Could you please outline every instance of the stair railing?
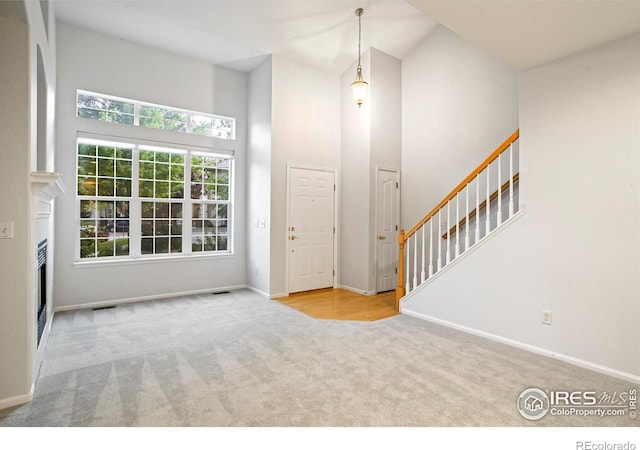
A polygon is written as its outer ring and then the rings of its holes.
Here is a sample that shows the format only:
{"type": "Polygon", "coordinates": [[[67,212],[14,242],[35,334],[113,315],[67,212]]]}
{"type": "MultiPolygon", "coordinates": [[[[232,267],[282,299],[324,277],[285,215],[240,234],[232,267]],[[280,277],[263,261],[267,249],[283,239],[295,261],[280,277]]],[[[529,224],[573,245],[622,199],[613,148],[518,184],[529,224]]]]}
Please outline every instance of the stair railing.
{"type": "Polygon", "coordinates": [[[518,129],[495,150],[413,227],[407,233],[402,228],[398,236],[399,252],[398,283],[396,290],[396,306],[398,310],[403,297],[431,278],[446,266],[489,235],[515,214],[518,208],[517,197],[514,193],[514,185],[519,182],[518,161],[518,149],[519,131],[518,129]]]}

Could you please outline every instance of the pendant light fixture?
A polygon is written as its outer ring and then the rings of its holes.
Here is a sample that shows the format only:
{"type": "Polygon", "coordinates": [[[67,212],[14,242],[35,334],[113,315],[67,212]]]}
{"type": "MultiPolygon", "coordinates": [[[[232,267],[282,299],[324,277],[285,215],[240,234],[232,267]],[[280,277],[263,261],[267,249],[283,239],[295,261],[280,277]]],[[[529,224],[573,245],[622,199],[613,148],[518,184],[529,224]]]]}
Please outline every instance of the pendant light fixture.
{"type": "Polygon", "coordinates": [[[355,14],[358,18],[358,25],[359,29],[358,36],[358,63],[357,67],[356,80],[351,84],[352,92],[354,99],[360,108],[367,96],[368,87],[368,83],[364,81],[362,76],[361,59],[361,17],[364,11],[362,7],[355,10],[355,14]]]}

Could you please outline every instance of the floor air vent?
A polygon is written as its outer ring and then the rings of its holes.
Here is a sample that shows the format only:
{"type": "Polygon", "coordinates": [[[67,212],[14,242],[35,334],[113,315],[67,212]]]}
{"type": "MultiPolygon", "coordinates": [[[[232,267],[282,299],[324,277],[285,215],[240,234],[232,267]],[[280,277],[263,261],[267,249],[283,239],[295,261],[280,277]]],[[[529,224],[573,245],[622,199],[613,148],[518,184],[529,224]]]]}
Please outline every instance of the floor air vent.
{"type": "Polygon", "coordinates": [[[213,292],[212,295],[215,295],[228,294],[231,292],[229,291],[223,291],[221,292],[213,292]]]}
{"type": "Polygon", "coordinates": [[[117,305],[112,305],[110,306],[98,307],[92,308],[92,311],[95,311],[108,309],[112,309],[117,307],[117,305]]]}

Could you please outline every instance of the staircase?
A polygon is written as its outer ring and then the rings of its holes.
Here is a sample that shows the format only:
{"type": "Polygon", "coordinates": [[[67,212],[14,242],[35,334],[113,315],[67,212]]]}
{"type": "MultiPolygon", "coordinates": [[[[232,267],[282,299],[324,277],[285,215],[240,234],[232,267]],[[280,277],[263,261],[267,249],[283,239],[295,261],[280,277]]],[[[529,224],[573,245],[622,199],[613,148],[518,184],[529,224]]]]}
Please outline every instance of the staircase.
{"type": "Polygon", "coordinates": [[[519,130],[517,130],[494,151],[408,232],[402,229],[398,235],[399,251],[398,285],[396,291],[396,307],[399,312],[401,301],[428,284],[434,279],[447,267],[510,222],[519,209],[518,195],[519,191],[519,130]]]}

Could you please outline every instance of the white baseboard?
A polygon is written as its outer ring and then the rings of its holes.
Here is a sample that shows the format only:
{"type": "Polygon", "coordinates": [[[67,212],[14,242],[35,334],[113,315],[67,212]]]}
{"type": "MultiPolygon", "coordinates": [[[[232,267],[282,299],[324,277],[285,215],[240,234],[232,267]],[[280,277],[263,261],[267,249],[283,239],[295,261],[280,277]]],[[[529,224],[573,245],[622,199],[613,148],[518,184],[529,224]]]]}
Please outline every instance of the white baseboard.
{"type": "MultiPolygon", "coordinates": [[[[356,293],[367,296],[371,296],[376,295],[376,292],[372,292],[366,291],[349,286],[341,285],[336,285],[335,288],[347,290],[356,293]]],[[[261,294],[266,295],[272,299],[280,298],[289,296],[290,294],[286,292],[275,294],[270,295],[249,286],[247,288],[257,293],[261,294]]]]}
{"type": "Polygon", "coordinates": [[[24,404],[32,401],[35,385],[32,383],[29,393],[3,399],[0,399],[0,410],[1,410],[24,404]]]}
{"type": "Polygon", "coordinates": [[[618,370],[595,363],[559,353],[511,339],[447,321],[406,309],[401,307],[401,313],[463,332],[474,335],[544,356],[550,357],[574,365],[630,382],[640,384],[640,376],[618,370]]]}
{"type": "Polygon", "coordinates": [[[352,292],[367,296],[371,296],[376,295],[376,293],[363,290],[349,286],[343,285],[338,285],[337,287],[341,289],[347,290],[352,292]]]}
{"type": "Polygon", "coordinates": [[[252,286],[247,286],[247,289],[253,292],[265,297],[270,298],[269,294],[256,288],[252,286]]]}
{"type": "Polygon", "coordinates": [[[97,308],[112,306],[123,304],[168,298],[192,295],[194,295],[230,291],[242,289],[246,289],[247,285],[237,285],[233,286],[219,287],[197,290],[160,294],[145,296],[128,298],[81,304],[60,306],[55,308],[55,312],[60,312],[84,309],[97,308]]]}

